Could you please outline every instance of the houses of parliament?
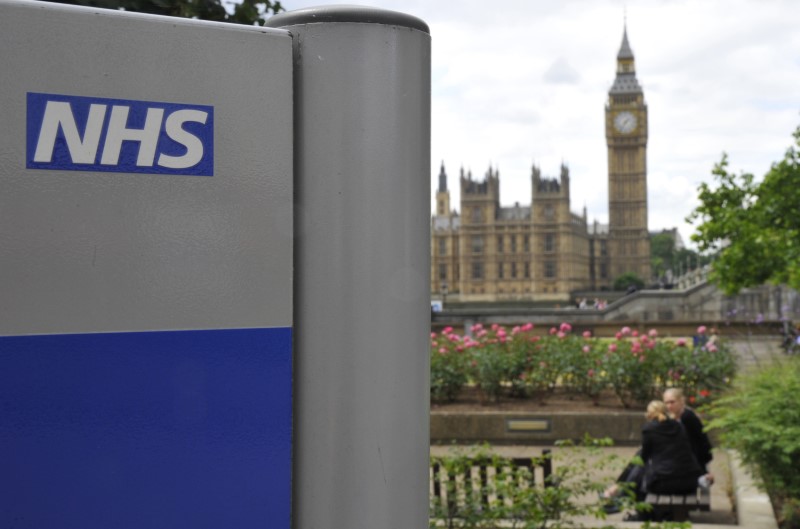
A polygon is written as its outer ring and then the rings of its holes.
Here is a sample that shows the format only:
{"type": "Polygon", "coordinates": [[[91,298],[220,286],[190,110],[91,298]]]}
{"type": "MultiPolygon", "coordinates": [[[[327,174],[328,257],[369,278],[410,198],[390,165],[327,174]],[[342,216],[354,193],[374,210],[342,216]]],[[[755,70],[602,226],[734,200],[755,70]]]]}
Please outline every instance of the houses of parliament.
{"type": "Polygon", "coordinates": [[[460,174],[460,214],[452,209],[444,164],[441,169],[431,230],[431,291],[458,294],[460,301],[487,302],[518,300],[569,301],[572,291],[610,289],[615,279],[629,271],[646,281],[650,279],[650,246],[648,229],[646,148],[648,139],[647,112],[643,91],[636,78],[634,58],[625,30],[617,59],[616,77],[609,91],[605,112],[605,126],[608,157],[608,176],[609,224],[588,223],[586,208],[580,214],[570,211],[570,171],[562,164],[559,177],[547,177],[534,165],[531,170],[531,205],[500,206],[500,174],[490,168],[483,180],[474,180],[470,172],[460,174]]]}

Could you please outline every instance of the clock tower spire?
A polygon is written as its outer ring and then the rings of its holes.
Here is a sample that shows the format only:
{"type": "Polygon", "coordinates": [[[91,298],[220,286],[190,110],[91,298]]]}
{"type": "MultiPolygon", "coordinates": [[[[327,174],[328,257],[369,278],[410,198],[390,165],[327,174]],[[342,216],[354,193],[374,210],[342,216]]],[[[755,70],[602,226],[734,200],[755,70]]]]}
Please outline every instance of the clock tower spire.
{"type": "Polygon", "coordinates": [[[610,282],[623,273],[632,272],[646,282],[650,281],[650,249],[647,219],[647,175],[646,152],[648,135],[647,112],[643,91],[636,77],[634,55],[628,40],[627,29],[625,24],[621,45],[617,57],[616,77],[610,91],[605,111],[606,117],[606,134],[608,153],[609,203],[609,226],[610,282]]]}

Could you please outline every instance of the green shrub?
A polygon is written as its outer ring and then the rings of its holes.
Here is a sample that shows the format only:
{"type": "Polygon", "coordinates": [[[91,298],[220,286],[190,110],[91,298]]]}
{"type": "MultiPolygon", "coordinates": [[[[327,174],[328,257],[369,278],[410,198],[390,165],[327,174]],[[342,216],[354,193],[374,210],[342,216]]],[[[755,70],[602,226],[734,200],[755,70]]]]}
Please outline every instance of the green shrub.
{"type": "Polygon", "coordinates": [[[436,401],[445,401],[450,402],[456,399],[468,379],[465,364],[467,359],[464,353],[465,349],[460,336],[452,333],[452,328],[446,328],[442,334],[431,333],[431,340],[430,385],[431,398],[436,401]]]}
{"type": "MultiPolygon", "coordinates": [[[[730,381],[735,373],[736,367],[735,359],[725,347],[713,342],[708,342],[704,334],[700,333],[695,339],[696,344],[690,348],[688,344],[675,347],[663,355],[665,362],[662,372],[667,374],[668,382],[665,386],[677,386],[682,388],[691,405],[698,406],[710,402],[712,396],[729,386],[730,381]]],[[[704,331],[703,325],[698,329],[704,331]]]]}
{"type": "MultiPolygon", "coordinates": [[[[465,492],[459,490],[459,485],[455,479],[447,479],[445,487],[445,495],[452,500],[445,505],[432,496],[429,505],[430,528],[437,527],[441,521],[447,529],[458,527],[468,529],[487,527],[487,523],[492,520],[491,513],[486,512],[481,500],[483,492],[479,485],[477,490],[471,489],[465,492]]],[[[484,445],[477,450],[463,451],[444,457],[430,457],[430,465],[438,464],[441,472],[449,476],[465,476],[469,475],[474,465],[479,465],[482,460],[497,460],[496,456],[490,455],[488,445],[484,445]]],[[[472,481],[468,480],[468,484],[472,485],[472,481]]]]}
{"type": "MultiPolygon", "coordinates": [[[[491,454],[491,446],[483,445],[480,449],[464,448],[452,455],[431,458],[431,464],[439,463],[442,472],[464,476],[470,474],[470,468],[490,460],[499,471],[484,487],[475,480],[461,478],[460,486],[455,479],[447,479],[446,496],[459,499],[446,504],[432,499],[430,506],[430,527],[488,528],[507,527],[513,529],[555,529],[571,527],[584,527],[576,518],[588,516],[597,519],[606,519],[603,502],[597,496],[609,485],[611,475],[615,475],[627,463],[621,457],[602,451],[613,444],[609,439],[594,439],[587,436],[579,446],[566,442],[558,442],[555,454],[532,458],[533,466],[540,466],[551,456],[553,461],[553,473],[548,480],[549,487],[531,486],[533,481],[530,469],[512,465],[510,460],[491,454]],[[480,501],[483,494],[491,499],[487,504],[480,501]]],[[[636,504],[631,491],[620,499],[623,509],[646,508],[645,504],[636,504]]]]}
{"type": "Polygon", "coordinates": [[[734,380],[733,387],[707,408],[712,417],[708,429],[719,431],[723,444],[739,451],[744,462],[750,465],[761,479],[766,489],[786,506],[800,505],[800,428],[800,407],[796,404],[800,390],[800,357],[790,357],[773,365],[740,376],[734,380]]]}
{"type": "Polygon", "coordinates": [[[666,387],[681,386],[692,405],[704,404],[726,386],[734,371],[734,358],[724,345],[706,339],[704,327],[699,327],[697,343],[691,346],[684,340],[673,341],[658,338],[656,330],[641,335],[627,327],[622,328],[615,339],[598,339],[585,332],[582,336],[574,335],[568,322],[552,328],[546,336],[534,335],[533,324],[512,327],[510,333],[500,324],[485,328],[479,323],[471,328],[472,336],[461,336],[448,327],[439,334],[431,334],[431,396],[434,401],[453,401],[466,384],[474,384],[482,401],[497,402],[504,397],[533,398],[544,404],[558,387],[567,392],[582,396],[596,403],[604,390],[612,389],[626,408],[659,397],[666,387]]]}

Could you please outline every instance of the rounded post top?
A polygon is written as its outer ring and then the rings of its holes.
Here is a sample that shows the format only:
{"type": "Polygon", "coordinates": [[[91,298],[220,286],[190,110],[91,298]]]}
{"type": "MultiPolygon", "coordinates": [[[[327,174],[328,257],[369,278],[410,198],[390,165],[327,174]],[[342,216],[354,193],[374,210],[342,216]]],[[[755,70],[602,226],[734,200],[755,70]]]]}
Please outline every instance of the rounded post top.
{"type": "Polygon", "coordinates": [[[319,23],[361,23],[380,24],[404,27],[418,30],[428,34],[430,33],[428,25],[422,20],[414,16],[395,11],[364,6],[354,5],[335,5],[331,6],[320,6],[304,8],[276,15],[268,19],[265,25],[274,28],[319,23]]]}

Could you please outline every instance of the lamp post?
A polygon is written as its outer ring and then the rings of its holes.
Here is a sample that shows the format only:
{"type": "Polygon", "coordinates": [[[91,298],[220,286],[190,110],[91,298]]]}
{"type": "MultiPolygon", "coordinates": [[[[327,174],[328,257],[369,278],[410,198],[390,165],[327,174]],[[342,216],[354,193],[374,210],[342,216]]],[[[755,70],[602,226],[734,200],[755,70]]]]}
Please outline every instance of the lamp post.
{"type": "Polygon", "coordinates": [[[440,289],[442,296],[442,309],[444,309],[446,301],[446,297],[448,292],[448,286],[446,280],[441,283],[440,289]]]}

